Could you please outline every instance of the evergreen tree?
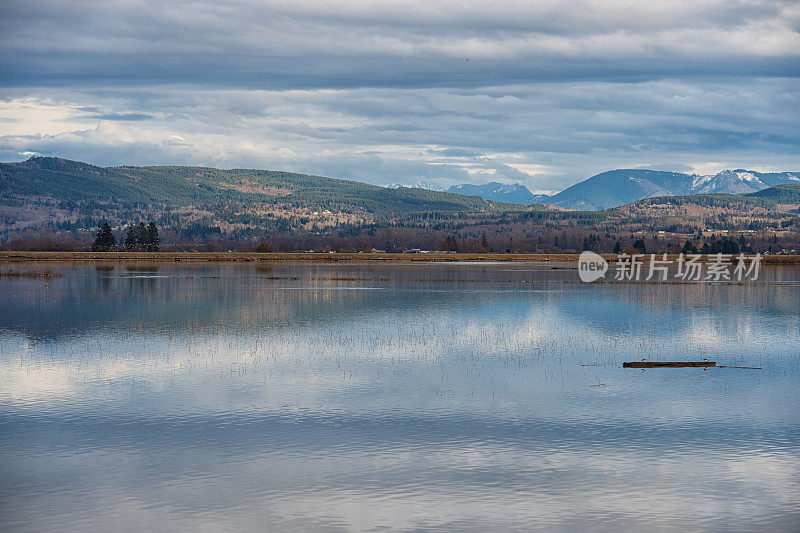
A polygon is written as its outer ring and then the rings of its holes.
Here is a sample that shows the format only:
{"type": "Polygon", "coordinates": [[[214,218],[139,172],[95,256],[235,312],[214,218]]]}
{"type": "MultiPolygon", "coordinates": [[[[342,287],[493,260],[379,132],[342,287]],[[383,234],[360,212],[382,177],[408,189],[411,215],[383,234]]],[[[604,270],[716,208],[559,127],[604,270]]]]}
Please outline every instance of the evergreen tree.
{"type": "Polygon", "coordinates": [[[144,222],[140,222],[137,227],[137,248],[141,250],[147,250],[150,244],[149,239],[149,233],[146,226],[144,222]]]}
{"type": "Polygon", "coordinates": [[[150,222],[147,228],[147,238],[148,242],[146,250],[150,251],[158,251],[160,242],[160,239],[158,234],[158,230],[154,222],[150,222]]]}
{"type": "Polygon", "coordinates": [[[639,239],[634,242],[633,247],[638,253],[642,254],[646,254],[647,252],[645,243],[643,239],[639,239]]]}
{"type": "Polygon", "coordinates": [[[439,248],[446,251],[450,251],[457,252],[458,250],[458,241],[452,235],[448,235],[442,242],[439,248]]]}
{"type": "Polygon", "coordinates": [[[622,249],[620,241],[616,241],[613,251],[614,254],[620,254],[622,251],[622,249]]]}
{"type": "Polygon", "coordinates": [[[131,223],[128,226],[124,242],[124,245],[127,250],[131,251],[136,249],[139,243],[138,229],[135,224],[131,223]]]}
{"type": "Polygon", "coordinates": [[[485,251],[489,249],[487,238],[485,232],[482,234],[481,245],[485,251]]]}
{"type": "Polygon", "coordinates": [[[738,254],[740,249],[738,244],[734,241],[729,239],[723,239],[719,241],[712,241],[709,249],[709,253],[714,254],[722,253],[723,254],[738,254]]]}
{"type": "Polygon", "coordinates": [[[697,254],[698,251],[696,246],[690,241],[687,240],[684,245],[682,249],[682,253],[685,254],[697,254]]]}
{"type": "Polygon", "coordinates": [[[110,251],[116,244],[116,240],[108,223],[104,222],[99,228],[95,240],[91,246],[92,251],[110,251]]]}

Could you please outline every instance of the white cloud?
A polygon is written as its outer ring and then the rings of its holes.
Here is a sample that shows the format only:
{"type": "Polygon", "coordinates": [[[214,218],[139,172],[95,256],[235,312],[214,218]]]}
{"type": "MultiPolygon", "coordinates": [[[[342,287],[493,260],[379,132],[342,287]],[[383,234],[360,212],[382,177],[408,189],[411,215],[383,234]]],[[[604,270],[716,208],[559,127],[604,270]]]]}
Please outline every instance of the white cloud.
{"type": "Polygon", "coordinates": [[[227,167],[253,167],[299,171],[384,184],[413,183],[423,178],[444,186],[465,182],[520,182],[536,190],[557,190],[599,172],[613,168],[642,166],[668,169],[749,167],[800,168],[800,133],[786,108],[800,93],[793,79],[756,79],[734,86],[721,82],[669,80],[634,83],[543,83],[468,89],[359,89],[271,91],[174,87],[64,91],[60,89],[6,90],[0,108],[7,119],[0,137],[0,159],[19,160],[31,153],[61,156],[103,165],[126,164],[194,164],[227,167]]]}

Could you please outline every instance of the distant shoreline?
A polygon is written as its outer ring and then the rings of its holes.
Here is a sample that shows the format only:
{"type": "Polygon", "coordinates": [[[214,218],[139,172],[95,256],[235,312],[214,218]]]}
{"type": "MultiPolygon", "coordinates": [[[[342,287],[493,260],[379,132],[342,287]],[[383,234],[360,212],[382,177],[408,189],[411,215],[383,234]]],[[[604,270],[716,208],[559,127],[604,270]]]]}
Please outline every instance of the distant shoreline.
{"type": "MultiPolygon", "coordinates": [[[[0,264],[29,263],[102,263],[107,262],[198,263],[253,262],[321,262],[325,263],[346,262],[387,263],[459,262],[515,262],[564,264],[577,263],[579,254],[521,254],[499,253],[341,253],[278,252],[274,253],[226,252],[30,252],[0,251],[0,264]]],[[[763,262],[770,264],[800,264],[800,255],[763,255],[763,262]]],[[[616,262],[616,254],[601,254],[607,261],[616,262]]],[[[702,256],[705,261],[715,256],[702,256]]]]}

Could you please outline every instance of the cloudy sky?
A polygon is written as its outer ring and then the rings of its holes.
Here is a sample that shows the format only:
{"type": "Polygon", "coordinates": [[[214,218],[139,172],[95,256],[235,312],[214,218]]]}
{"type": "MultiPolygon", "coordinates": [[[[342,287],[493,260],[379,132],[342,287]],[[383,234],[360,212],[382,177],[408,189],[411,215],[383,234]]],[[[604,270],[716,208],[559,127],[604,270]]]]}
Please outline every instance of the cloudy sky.
{"type": "Polygon", "coordinates": [[[443,186],[456,183],[519,182],[536,191],[556,191],[608,168],[641,167],[709,173],[725,168],[745,167],[762,170],[800,170],[800,3],[795,1],[677,0],[495,2],[462,0],[456,2],[288,1],[84,1],[0,0],[0,161],[19,161],[36,154],[61,156],[97,164],[187,164],[292,170],[383,184],[428,180],[443,186]]]}

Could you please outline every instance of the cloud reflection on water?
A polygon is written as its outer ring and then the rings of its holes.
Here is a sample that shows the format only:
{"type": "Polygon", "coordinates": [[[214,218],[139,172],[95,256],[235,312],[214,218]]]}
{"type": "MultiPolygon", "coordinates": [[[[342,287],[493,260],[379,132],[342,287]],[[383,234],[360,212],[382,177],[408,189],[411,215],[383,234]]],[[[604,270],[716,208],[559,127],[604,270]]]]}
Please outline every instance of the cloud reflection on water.
{"type": "Polygon", "coordinates": [[[0,490],[5,529],[22,529],[24,524],[71,529],[132,529],[167,524],[176,529],[271,526],[275,529],[368,529],[373,527],[463,529],[558,529],[725,528],[790,530],[800,489],[800,430],[797,353],[800,343],[794,286],[623,286],[565,283],[571,271],[508,272],[497,266],[431,266],[424,268],[336,265],[263,270],[225,266],[159,269],[151,281],[78,267],[47,286],[38,281],[2,282],[0,318],[0,447],[6,487],[0,490]],[[766,369],[756,374],[734,369],[639,371],[622,370],[620,361],[631,358],[666,358],[677,353],[694,356],[712,353],[733,362],[756,361],[766,369]],[[341,290],[378,285],[379,291],[341,290]]]}

